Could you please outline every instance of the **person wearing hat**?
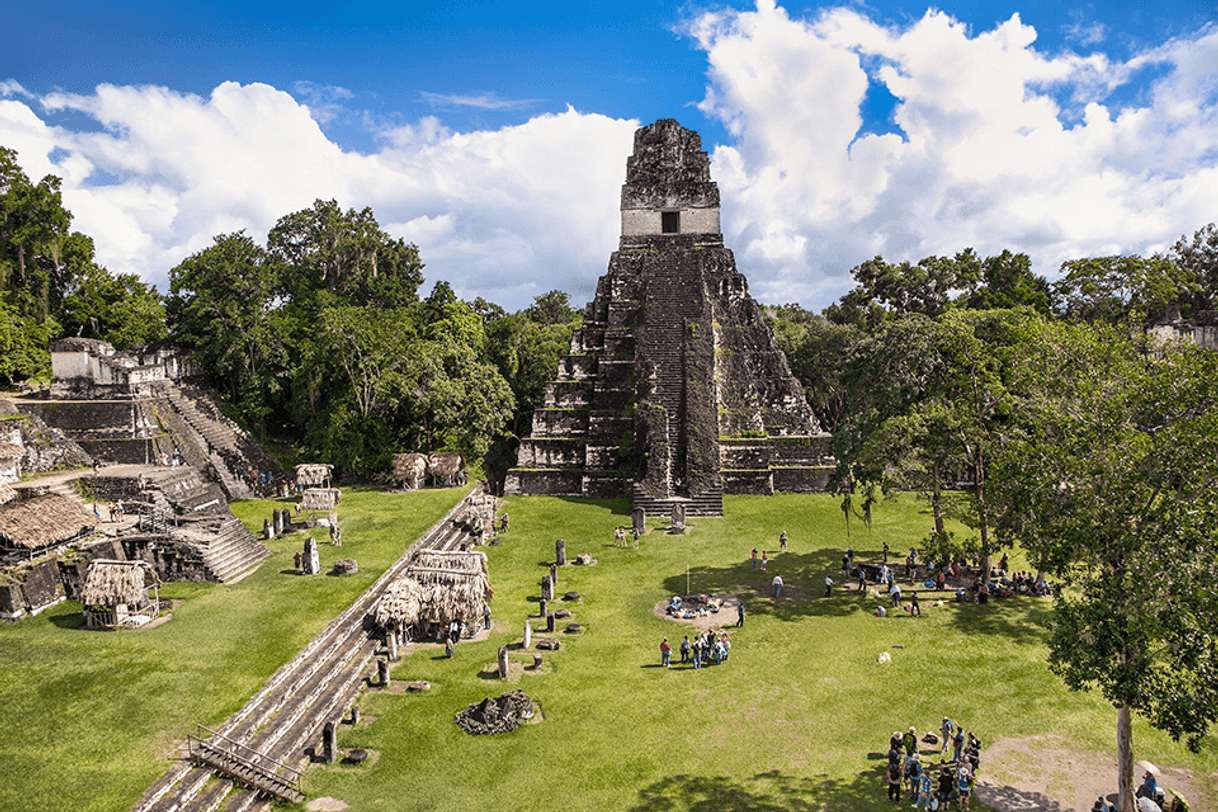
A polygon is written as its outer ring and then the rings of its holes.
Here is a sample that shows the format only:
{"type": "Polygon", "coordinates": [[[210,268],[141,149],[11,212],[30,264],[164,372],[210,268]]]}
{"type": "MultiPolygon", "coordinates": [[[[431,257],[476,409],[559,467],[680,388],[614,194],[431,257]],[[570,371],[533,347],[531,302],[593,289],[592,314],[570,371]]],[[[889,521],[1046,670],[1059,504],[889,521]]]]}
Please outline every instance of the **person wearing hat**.
{"type": "Polygon", "coordinates": [[[941,728],[942,744],[940,755],[945,754],[952,738],[953,730],[953,724],[945,715],[942,720],[941,728]]]}
{"type": "Polygon", "coordinates": [[[971,792],[970,773],[966,765],[961,764],[957,776],[957,792],[961,809],[967,811],[969,808],[969,799],[971,792]]]}
{"type": "Polygon", "coordinates": [[[905,752],[907,756],[912,756],[916,753],[917,739],[916,731],[914,726],[910,726],[908,732],[904,734],[902,741],[904,746],[905,752]]]}

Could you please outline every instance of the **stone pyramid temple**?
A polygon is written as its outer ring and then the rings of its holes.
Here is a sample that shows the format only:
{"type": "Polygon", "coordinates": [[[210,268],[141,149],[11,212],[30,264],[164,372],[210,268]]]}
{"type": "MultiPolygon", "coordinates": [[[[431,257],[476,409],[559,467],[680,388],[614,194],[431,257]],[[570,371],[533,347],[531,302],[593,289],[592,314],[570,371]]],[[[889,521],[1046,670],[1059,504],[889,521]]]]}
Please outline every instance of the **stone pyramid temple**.
{"type": "Polygon", "coordinates": [[[519,445],[518,466],[507,472],[506,494],[630,497],[649,514],[666,513],[679,502],[687,515],[722,516],[722,494],[771,494],[776,491],[823,491],[833,466],[827,435],[821,429],[733,258],[720,232],[720,200],[699,135],[670,119],[637,130],[621,196],[621,239],[595,294],[547,392],[544,406],[535,411],[532,434],[519,445]]]}

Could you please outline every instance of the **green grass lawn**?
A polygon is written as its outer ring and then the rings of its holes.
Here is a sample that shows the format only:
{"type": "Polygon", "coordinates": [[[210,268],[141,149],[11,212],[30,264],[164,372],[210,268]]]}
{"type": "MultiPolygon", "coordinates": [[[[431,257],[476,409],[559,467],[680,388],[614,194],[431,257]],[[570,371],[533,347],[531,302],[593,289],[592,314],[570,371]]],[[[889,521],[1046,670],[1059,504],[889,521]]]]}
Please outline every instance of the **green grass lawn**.
{"type": "MultiPolygon", "coordinates": [[[[726,519],[690,519],[690,535],[675,538],[653,529],[637,551],[613,547],[612,528],[629,522],[628,503],[540,498],[508,499],[513,525],[502,546],[489,547],[495,629],[488,641],[460,643],[451,661],[437,648],[418,648],[394,667],[394,679],[429,679],[433,689],[420,695],[371,691],[361,699],[362,714],[376,721],[340,730],[340,748],[369,747],[379,755],[369,766],[312,767],[304,779],[308,796],[335,795],[356,810],[737,810],[873,810],[886,807],[881,772],[888,734],[913,724],[921,732],[946,714],[976,731],[983,741],[1054,733],[1079,750],[1106,753],[1114,748],[1115,714],[1098,696],[1070,693],[1045,668],[1044,626],[1051,601],[1017,597],[983,606],[923,603],[925,618],[872,616],[877,602],[850,592],[823,599],[823,577],[837,572],[847,543],[861,559],[878,558],[882,541],[900,553],[926,534],[930,519],[914,497],[902,497],[877,505],[871,531],[853,521],[849,540],[836,498],[782,495],[725,499],[726,519]],[[679,641],[683,628],[652,613],[658,600],[685,591],[740,592],[750,611],[726,665],[700,669],[659,669],[659,639],[679,641]],[[525,619],[536,615],[541,582],[558,537],[565,539],[568,558],[591,552],[599,565],[561,569],[558,591],[578,590],[583,600],[570,608],[585,632],[563,636],[563,650],[546,654],[544,671],[507,684],[495,676],[496,651],[519,643],[525,619]],[[452,719],[469,704],[517,687],[532,696],[545,720],[499,736],[469,737],[452,719]],[[753,545],[771,552],[769,572],[754,572],[747,559],[753,545]],[[781,600],[770,598],[774,573],[786,582],[781,600]],[[790,535],[790,552],[776,553],[783,529],[790,535]],[[888,666],[875,661],[884,650],[893,656],[888,666]]],[[[166,755],[197,723],[220,723],[352,599],[454,500],[455,490],[394,496],[355,492],[344,498],[344,548],[321,547],[324,567],[340,556],[359,559],[362,572],[353,578],[296,578],[288,574],[300,537],[270,543],[276,554],[252,577],[234,586],[171,585],[166,593],[183,601],[166,625],[145,632],[91,633],[78,630],[79,608],[72,603],[0,631],[0,718],[7,735],[0,739],[0,810],[53,810],[71,796],[81,809],[125,810],[166,770],[166,755]]],[[[1192,768],[1200,777],[1218,772],[1218,743],[1210,736],[1199,756],[1135,722],[1135,757],[1192,768]]],[[[234,505],[241,518],[259,526],[271,503],[234,505]]]]}
{"type": "MultiPolygon", "coordinates": [[[[823,599],[823,577],[836,572],[848,543],[861,558],[878,558],[882,541],[901,552],[925,534],[929,521],[920,502],[908,496],[879,505],[871,532],[855,521],[848,540],[837,499],[782,494],[772,498],[726,498],[724,519],[692,519],[688,537],[649,533],[638,552],[612,546],[612,528],[629,522],[627,503],[536,498],[508,500],[513,527],[502,546],[489,549],[496,626],[489,641],[460,644],[452,661],[435,648],[418,650],[395,667],[394,679],[426,679],[434,685],[428,694],[368,693],[360,709],[376,723],[341,729],[340,748],[366,747],[380,754],[374,766],[312,768],[305,778],[307,794],[337,796],[356,810],[548,810],[874,810],[885,806],[881,754],[892,731],[916,725],[921,733],[947,713],[986,740],[1054,733],[1083,751],[1109,752],[1114,744],[1116,714],[1097,697],[1070,693],[1045,669],[1044,624],[1051,601],[1017,597],[983,606],[924,603],[925,618],[875,618],[875,602],[850,592],[823,599]],[[687,573],[691,590],[743,593],[750,612],[725,665],[700,669],[658,668],[660,639],[680,640],[681,627],[652,613],[657,600],[686,590],[687,573]],[[582,593],[573,618],[587,628],[546,659],[544,674],[526,674],[514,685],[496,679],[494,664],[498,646],[519,643],[525,619],[536,614],[539,584],[558,538],[565,538],[568,557],[590,552],[600,564],[561,570],[558,590],[582,593]],[[499,736],[470,737],[451,721],[455,712],[512,687],[526,691],[540,707],[545,720],[499,736]],[[771,553],[768,573],[753,572],[747,556],[754,545],[771,553]],[[769,580],[779,572],[786,582],[781,600],[773,601],[769,580]],[[790,536],[789,553],[775,553],[783,528],[790,536]],[[893,655],[889,666],[875,662],[883,650],[893,655]]],[[[1199,757],[1138,723],[1135,738],[1137,757],[1193,767],[1203,775],[1218,769],[1218,750],[1212,737],[1199,757]]]]}
{"type": "MultiPolygon", "coordinates": [[[[0,810],[52,810],[69,808],[110,812],[130,808],[169,767],[167,758],[197,723],[213,726],[224,721],[263,685],[266,680],[359,595],[465,492],[453,488],[389,496],[374,492],[346,491],[340,511],[344,528],[344,547],[329,546],[325,529],[311,531],[318,537],[323,573],[339,558],[355,558],[362,567],[356,576],[299,578],[293,574],[293,553],[304,546],[303,534],[288,535],[267,544],[273,553],[254,574],[234,585],[170,583],[162,589],[162,596],[181,601],[168,622],[150,630],[112,632],[84,631],[80,606],[70,601],[0,630],[0,796],[0,810]]],[[[233,503],[234,512],[258,532],[277,501],[233,503]]]]}

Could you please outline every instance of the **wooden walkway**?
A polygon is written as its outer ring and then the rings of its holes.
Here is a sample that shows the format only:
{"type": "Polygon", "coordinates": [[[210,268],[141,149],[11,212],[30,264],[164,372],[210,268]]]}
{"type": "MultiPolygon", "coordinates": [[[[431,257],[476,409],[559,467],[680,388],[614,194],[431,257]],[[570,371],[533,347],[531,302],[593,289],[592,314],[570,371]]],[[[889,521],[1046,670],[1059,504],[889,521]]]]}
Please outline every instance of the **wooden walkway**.
{"type": "MultiPolygon", "coordinates": [[[[463,515],[477,489],[472,489],[461,502],[420,538],[374,584],[287,664],[277,671],[259,693],[209,737],[222,736],[211,749],[218,750],[221,741],[237,744],[251,761],[251,752],[297,771],[308,765],[312,748],[320,743],[320,732],[326,721],[339,721],[372,676],[371,661],[381,648],[380,639],[369,636],[366,619],[387,587],[404,572],[415,555],[423,549],[455,550],[469,538],[454,521],[463,515]]],[[[227,769],[200,755],[192,738],[189,752],[144,795],[131,812],[214,812],[223,802],[225,812],[268,810],[275,794],[229,764],[227,769]],[[216,768],[221,771],[221,781],[212,780],[216,768]]],[[[231,746],[215,758],[238,752],[231,746]]]]}

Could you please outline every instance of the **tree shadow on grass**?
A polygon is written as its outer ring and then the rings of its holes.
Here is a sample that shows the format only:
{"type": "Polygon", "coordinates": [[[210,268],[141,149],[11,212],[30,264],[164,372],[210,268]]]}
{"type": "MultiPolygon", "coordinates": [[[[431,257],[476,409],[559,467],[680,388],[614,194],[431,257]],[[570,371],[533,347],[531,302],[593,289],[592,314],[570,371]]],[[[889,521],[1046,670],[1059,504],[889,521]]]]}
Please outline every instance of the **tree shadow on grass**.
{"type": "MultiPolygon", "coordinates": [[[[782,553],[771,559],[767,570],[755,569],[747,562],[733,563],[723,567],[692,567],[687,574],[691,592],[738,594],[745,601],[748,616],[768,615],[780,620],[793,621],[808,617],[841,617],[859,611],[858,593],[845,591],[836,584],[832,598],[823,598],[824,578],[828,574],[838,583],[840,574],[840,552],[835,550],[820,550],[802,554],[782,553]],[[772,580],[780,574],[784,582],[780,598],[774,599],[772,580]]],[[[664,579],[664,588],[669,595],[686,594],[687,573],[681,572],[664,579]]]]}
{"type": "Polygon", "coordinates": [[[740,779],[723,776],[678,775],[660,780],[639,790],[639,800],[630,812],[732,812],[748,810],[752,812],[810,812],[822,810],[837,812],[866,812],[892,805],[884,800],[886,795],[882,767],[862,771],[850,779],[832,779],[826,776],[801,777],[778,771],[771,771],[740,779]]]}
{"type": "Polygon", "coordinates": [[[1037,645],[1045,643],[1048,637],[1047,625],[1053,609],[1052,598],[1033,598],[1025,596],[1013,596],[1008,598],[992,599],[986,604],[952,604],[954,610],[951,622],[966,633],[1001,636],[1016,643],[1037,645]]]}

